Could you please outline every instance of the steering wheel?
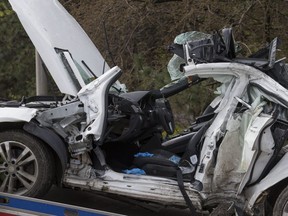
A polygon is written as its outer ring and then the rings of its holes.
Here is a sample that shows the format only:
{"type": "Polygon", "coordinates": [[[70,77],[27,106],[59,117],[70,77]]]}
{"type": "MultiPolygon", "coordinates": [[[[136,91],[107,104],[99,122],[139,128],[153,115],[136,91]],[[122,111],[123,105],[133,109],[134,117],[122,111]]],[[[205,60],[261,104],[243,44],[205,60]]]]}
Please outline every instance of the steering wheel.
{"type": "Polygon", "coordinates": [[[160,123],[163,128],[167,133],[167,134],[172,135],[174,132],[175,128],[175,124],[173,115],[172,110],[170,105],[169,100],[161,98],[163,99],[159,99],[156,101],[157,107],[157,112],[160,123]]]}

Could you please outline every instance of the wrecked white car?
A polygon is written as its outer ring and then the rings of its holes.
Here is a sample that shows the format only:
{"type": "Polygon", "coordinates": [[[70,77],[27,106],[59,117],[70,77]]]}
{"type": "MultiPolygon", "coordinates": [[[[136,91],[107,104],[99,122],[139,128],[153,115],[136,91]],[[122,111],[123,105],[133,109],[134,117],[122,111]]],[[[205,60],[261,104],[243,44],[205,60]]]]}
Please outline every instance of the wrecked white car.
{"type": "Polygon", "coordinates": [[[0,191],[16,194],[37,197],[44,195],[53,184],[93,191],[104,194],[115,195],[164,206],[189,207],[193,216],[197,212],[209,215],[263,215],[286,215],[288,211],[288,158],[286,142],[288,134],[288,89],[287,66],[283,59],[276,60],[277,39],[273,40],[270,45],[247,58],[237,58],[231,29],[225,29],[219,34],[210,35],[198,33],[196,38],[173,44],[170,49],[175,55],[175,59],[183,65],[184,74],[178,81],[160,90],[131,92],[127,93],[124,85],[117,81],[121,75],[121,70],[117,67],[110,68],[96,48],[78,24],[56,0],[39,1],[35,0],[9,0],[12,6],[64,97],[37,96],[26,98],[19,102],[0,102],[0,191]],[[167,141],[162,138],[163,131],[171,135],[174,131],[174,121],[168,98],[208,78],[219,82],[215,98],[200,117],[182,134],[172,136],[167,141]]]}

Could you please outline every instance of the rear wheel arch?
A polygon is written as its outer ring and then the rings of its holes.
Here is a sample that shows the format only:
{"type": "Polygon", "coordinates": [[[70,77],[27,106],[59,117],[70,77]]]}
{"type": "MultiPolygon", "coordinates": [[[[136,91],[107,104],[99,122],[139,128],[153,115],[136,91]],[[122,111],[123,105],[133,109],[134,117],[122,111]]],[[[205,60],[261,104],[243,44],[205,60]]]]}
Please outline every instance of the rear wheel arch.
{"type": "Polygon", "coordinates": [[[284,179],[271,187],[268,189],[269,193],[268,197],[268,201],[271,207],[274,208],[277,203],[277,200],[280,195],[283,191],[288,185],[288,178],[286,178],[284,179]]]}
{"type": "Polygon", "coordinates": [[[277,216],[286,215],[287,215],[288,211],[288,178],[287,178],[275,186],[272,191],[274,191],[273,203],[273,215],[277,216]]]}

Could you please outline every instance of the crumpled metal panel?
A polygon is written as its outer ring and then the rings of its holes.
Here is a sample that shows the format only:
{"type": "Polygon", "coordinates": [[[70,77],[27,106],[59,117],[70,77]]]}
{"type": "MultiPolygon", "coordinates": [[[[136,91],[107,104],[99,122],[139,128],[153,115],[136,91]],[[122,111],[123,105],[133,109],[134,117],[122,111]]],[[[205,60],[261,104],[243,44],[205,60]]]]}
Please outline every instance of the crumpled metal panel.
{"type": "MultiPolygon", "coordinates": [[[[64,178],[64,184],[75,187],[103,192],[113,194],[117,194],[123,196],[140,200],[152,202],[159,203],[163,205],[180,206],[185,207],[186,205],[183,196],[180,191],[178,186],[177,181],[159,177],[155,177],[143,175],[133,175],[117,173],[111,170],[107,170],[104,175],[96,179],[79,179],[79,177],[71,175],[66,175],[64,178]]],[[[190,183],[185,183],[185,187],[186,191],[192,202],[197,209],[201,209],[201,198],[198,191],[190,187],[190,183]]]]}

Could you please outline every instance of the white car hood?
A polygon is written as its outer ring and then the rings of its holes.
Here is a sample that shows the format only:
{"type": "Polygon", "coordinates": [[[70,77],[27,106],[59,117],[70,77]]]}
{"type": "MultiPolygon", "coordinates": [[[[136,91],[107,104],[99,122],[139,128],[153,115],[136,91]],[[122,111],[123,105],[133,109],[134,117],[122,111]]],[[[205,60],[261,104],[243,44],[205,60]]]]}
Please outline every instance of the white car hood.
{"type": "Polygon", "coordinates": [[[81,87],[83,87],[93,76],[89,69],[98,77],[110,68],[109,67],[100,53],[93,43],[81,27],[76,21],[64,8],[57,0],[8,0],[17,14],[23,26],[55,81],[58,87],[62,93],[76,96],[81,87]],[[61,50],[57,53],[57,49],[61,50]],[[67,61],[69,65],[67,69],[67,61]],[[84,64],[85,64],[89,67],[87,68],[84,64]]]}

